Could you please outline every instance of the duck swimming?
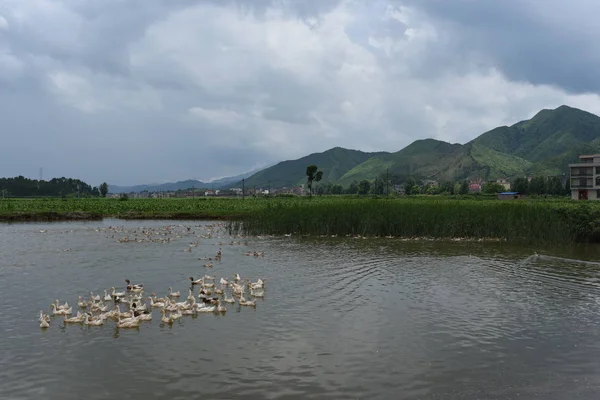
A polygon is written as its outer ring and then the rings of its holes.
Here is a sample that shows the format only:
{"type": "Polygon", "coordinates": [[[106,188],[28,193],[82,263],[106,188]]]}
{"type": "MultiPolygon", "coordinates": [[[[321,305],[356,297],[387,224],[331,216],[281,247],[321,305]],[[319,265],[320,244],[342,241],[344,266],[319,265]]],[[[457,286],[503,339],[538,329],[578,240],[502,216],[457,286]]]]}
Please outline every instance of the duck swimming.
{"type": "Polygon", "coordinates": [[[125,279],[125,281],[127,284],[127,291],[141,291],[143,288],[143,284],[131,284],[131,283],[129,279],[125,279]]]}
{"type": "Polygon", "coordinates": [[[201,278],[196,280],[195,281],[193,277],[189,277],[189,281],[190,280],[192,285],[202,284],[205,281],[201,278]]]}

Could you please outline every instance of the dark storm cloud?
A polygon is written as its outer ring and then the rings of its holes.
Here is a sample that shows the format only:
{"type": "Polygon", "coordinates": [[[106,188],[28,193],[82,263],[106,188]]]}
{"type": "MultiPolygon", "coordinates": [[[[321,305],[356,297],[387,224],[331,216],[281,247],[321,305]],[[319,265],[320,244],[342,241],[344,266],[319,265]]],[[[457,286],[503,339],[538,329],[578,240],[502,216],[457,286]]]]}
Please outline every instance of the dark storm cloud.
{"type": "Polygon", "coordinates": [[[476,53],[484,55],[489,65],[495,65],[511,79],[533,83],[555,85],[571,92],[580,93],[591,92],[600,93],[600,74],[590,66],[600,63],[600,47],[597,38],[600,33],[600,26],[595,21],[600,11],[600,2],[595,1],[523,0],[456,0],[452,1],[430,0],[408,0],[400,2],[421,9],[440,23],[444,36],[427,62],[429,66],[442,65],[447,68],[448,63],[439,64],[444,59],[457,66],[465,54],[476,53]]]}

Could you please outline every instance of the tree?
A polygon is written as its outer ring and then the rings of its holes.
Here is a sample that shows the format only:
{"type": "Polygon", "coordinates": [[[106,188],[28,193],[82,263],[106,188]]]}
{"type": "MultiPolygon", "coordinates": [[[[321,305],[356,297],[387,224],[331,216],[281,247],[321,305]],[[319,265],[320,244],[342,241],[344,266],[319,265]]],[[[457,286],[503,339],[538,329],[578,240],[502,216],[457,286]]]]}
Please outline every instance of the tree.
{"type": "Polygon", "coordinates": [[[465,180],[460,184],[459,193],[459,194],[464,195],[469,193],[469,185],[467,181],[465,180]]]}
{"type": "Polygon", "coordinates": [[[571,179],[567,178],[565,184],[564,192],[563,193],[570,196],[571,195],[570,180],[571,179]]]}
{"type": "Polygon", "coordinates": [[[77,179],[67,178],[54,178],[49,181],[28,179],[22,176],[18,176],[13,178],[0,178],[0,191],[5,190],[12,196],[17,197],[40,196],[67,196],[76,195],[88,197],[98,195],[91,186],[84,182],[77,179]]]}
{"type": "Polygon", "coordinates": [[[456,194],[460,194],[460,190],[461,184],[458,182],[457,181],[454,185],[453,193],[456,194]]]}
{"type": "Polygon", "coordinates": [[[446,193],[452,195],[454,194],[454,185],[453,183],[449,181],[444,181],[440,186],[440,192],[442,193],[446,193]]]}
{"type": "Polygon", "coordinates": [[[527,178],[523,177],[517,177],[512,183],[511,187],[512,191],[521,193],[526,194],[528,193],[529,185],[527,178]]]}
{"type": "Polygon", "coordinates": [[[358,189],[359,187],[358,193],[362,195],[367,194],[368,194],[371,186],[370,182],[367,180],[363,180],[359,182],[358,189]]]}
{"type": "Polygon", "coordinates": [[[440,188],[435,186],[430,186],[426,188],[425,193],[429,195],[436,195],[440,193],[440,191],[439,193],[440,188]]]}
{"type": "Polygon", "coordinates": [[[102,197],[106,197],[106,196],[108,192],[108,186],[106,182],[103,182],[99,187],[100,192],[101,196],[102,197]]]}
{"type": "Polygon", "coordinates": [[[312,197],[312,187],[313,181],[317,182],[321,180],[322,178],[323,173],[322,171],[318,171],[318,167],[315,165],[309,165],[306,170],[307,182],[307,188],[308,186],[310,196],[312,197]]]}
{"type": "Polygon", "coordinates": [[[347,190],[346,191],[347,194],[357,194],[359,191],[359,189],[357,181],[353,181],[349,186],[347,190]]]}
{"type": "Polygon", "coordinates": [[[331,194],[333,194],[337,195],[342,194],[344,189],[342,185],[336,184],[334,184],[331,188],[331,194]]]}
{"type": "Polygon", "coordinates": [[[405,183],[404,185],[405,193],[406,195],[410,195],[414,193],[413,192],[412,190],[415,185],[416,187],[416,183],[414,179],[412,178],[408,178],[405,183]]]}
{"type": "Polygon", "coordinates": [[[494,182],[487,182],[482,185],[481,191],[484,193],[490,194],[494,194],[506,191],[505,190],[505,187],[502,185],[498,183],[494,182]]]}
{"type": "Polygon", "coordinates": [[[539,195],[547,193],[547,189],[546,178],[542,176],[537,176],[539,177],[533,177],[531,181],[529,183],[529,193],[533,194],[537,194],[539,195]]]}
{"type": "Polygon", "coordinates": [[[549,178],[548,181],[547,185],[548,193],[553,195],[560,196],[564,194],[564,190],[560,177],[555,176],[549,178]]]}
{"type": "Polygon", "coordinates": [[[381,195],[385,193],[385,179],[381,179],[380,177],[376,178],[371,188],[372,193],[377,195],[381,195]]]}

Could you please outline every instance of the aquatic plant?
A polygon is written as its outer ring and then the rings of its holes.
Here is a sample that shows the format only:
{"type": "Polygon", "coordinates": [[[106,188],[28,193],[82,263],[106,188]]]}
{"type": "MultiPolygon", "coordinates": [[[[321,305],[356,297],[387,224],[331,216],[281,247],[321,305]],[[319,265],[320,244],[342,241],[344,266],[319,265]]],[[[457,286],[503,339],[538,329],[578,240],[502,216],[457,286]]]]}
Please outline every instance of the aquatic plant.
{"type": "Polygon", "coordinates": [[[408,199],[355,199],[347,198],[334,201],[273,203],[242,218],[242,222],[229,224],[232,231],[240,230],[248,234],[284,234],[288,233],[322,235],[351,235],[450,238],[457,237],[484,238],[495,238],[515,242],[573,243],[578,242],[600,242],[600,205],[562,202],[522,201],[435,200],[414,198],[408,199]]]}

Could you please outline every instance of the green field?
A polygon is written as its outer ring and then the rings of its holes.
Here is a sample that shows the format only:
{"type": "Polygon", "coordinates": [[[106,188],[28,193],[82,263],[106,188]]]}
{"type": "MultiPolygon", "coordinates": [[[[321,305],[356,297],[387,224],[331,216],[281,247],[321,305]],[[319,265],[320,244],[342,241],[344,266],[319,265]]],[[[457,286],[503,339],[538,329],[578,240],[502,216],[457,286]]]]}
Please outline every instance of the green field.
{"type": "Polygon", "coordinates": [[[125,201],[114,199],[6,199],[0,201],[0,221],[101,219],[105,216],[132,219],[228,219],[232,231],[254,234],[359,235],[380,236],[444,238],[485,238],[515,242],[537,242],[561,244],[581,242],[600,242],[600,202],[576,202],[565,199],[538,199],[507,201],[478,197],[461,197],[423,196],[396,198],[323,197],[305,198],[237,199],[233,198],[167,199],[132,199],[125,201]]]}
{"type": "Polygon", "coordinates": [[[210,199],[205,198],[187,199],[174,198],[170,199],[130,199],[124,202],[117,199],[94,198],[76,199],[42,198],[38,199],[8,199],[0,200],[0,220],[8,221],[13,220],[20,220],[99,219],[104,217],[133,218],[177,218],[206,219],[239,218],[251,211],[255,211],[267,205],[264,201],[252,199],[241,200],[224,198],[210,199]]]}

